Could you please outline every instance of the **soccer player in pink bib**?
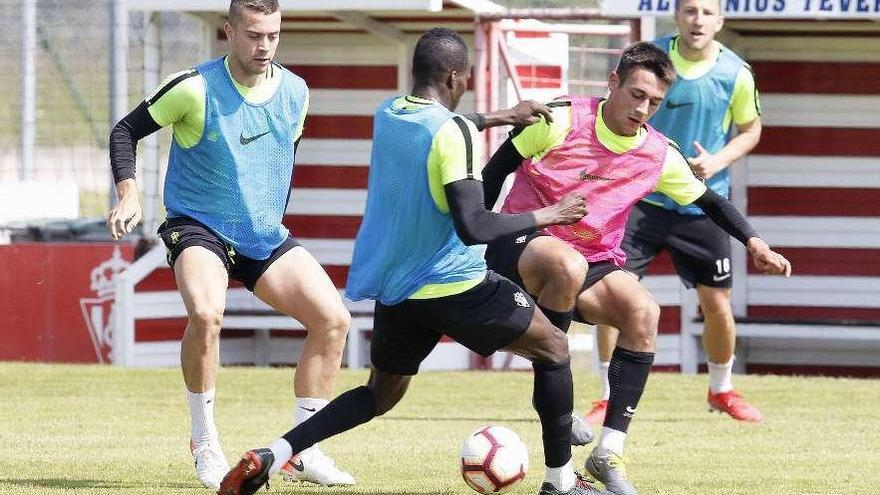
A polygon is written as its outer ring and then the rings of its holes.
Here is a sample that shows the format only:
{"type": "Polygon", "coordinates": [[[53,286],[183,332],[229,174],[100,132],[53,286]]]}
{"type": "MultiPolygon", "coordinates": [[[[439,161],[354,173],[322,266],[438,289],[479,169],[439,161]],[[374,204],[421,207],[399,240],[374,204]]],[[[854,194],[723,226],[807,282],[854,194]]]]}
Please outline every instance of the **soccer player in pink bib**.
{"type": "Polygon", "coordinates": [[[585,197],[588,214],[572,225],[550,227],[535,233],[491,241],[485,255],[490,268],[519,284],[533,296],[544,314],[564,332],[569,328],[576,306],[580,318],[593,323],[613,325],[621,330],[609,367],[610,399],[599,441],[584,467],[612,493],[623,495],[638,494],[623,467],[623,450],[629,423],[635,414],[653,361],[660,306],[635,277],[622,269],[626,257],[621,245],[628,215],[638,201],[652,192],[661,192],[681,205],[693,204],[736,239],[746,245],[758,269],[769,274],[790,275],[790,262],[769,248],[731,203],[710,189],[694,174],[676,145],[645,123],[659,107],[675,77],[675,70],[666,52],[649,43],[636,43],[625,50],[615,71],[610,74],[608,98],[566,98],[552,101],[553,121],[535,123],[504,142],[483,171],[486,204],[495,203],[507,174],[515,172],[514,184],[502,207],[505,213],[527,211],[553,203],[570,192],[585,197]]]}
{"type": "MultiPolygon", "coordinates": [[[[723,25],[723,10],[719,0],[679,0],[674,17],[678,33],[656,39],[653,43],[668,53],[678,74],[663,105],[651,118],[650,124],[680,144],[694,171],[705,178],[707,186],[726,198],[730,193],[730,165],[752,150],[759,142],[762,128],[759,99],[754,77],[748,64],[727,47],[714,39],[723,25]]],[[[695,288],[704,320],[703,344],[708,374],[708,406],[739,421],[760,422],[763,414],[734,388],[732,379],[736,334],[731,298],[732,279],[730,237],[694,206],[683,206],[659,193],[654,193],[637,204],[629,218],[622,246],[628,255],[625,269],[641,277],[659,252],[668,251],[683,285],[695,288]]],[[[600,367],[604,375],[615,344],[616,329],[600,326],[597,330],[600,367]]],[[[603,395],[586,418],[589,423],[601,424],[607,402],[607,376],[602,376],[603,395]]]]}

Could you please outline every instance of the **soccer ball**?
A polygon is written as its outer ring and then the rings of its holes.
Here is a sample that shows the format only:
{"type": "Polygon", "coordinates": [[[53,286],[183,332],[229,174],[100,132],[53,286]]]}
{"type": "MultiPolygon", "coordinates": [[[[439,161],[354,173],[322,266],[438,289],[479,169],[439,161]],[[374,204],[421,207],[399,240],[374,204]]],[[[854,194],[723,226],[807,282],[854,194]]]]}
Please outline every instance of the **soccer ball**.
{"type": "Polygon", "coordinates": [[[476,430],[465,439],[460,448],[462,476],[467,485],[479,493],[504,493],[510,490],[524,478],[528,469],[529,458],[526,446],[515,432],[502,426],[490,425],[476,430]]]}

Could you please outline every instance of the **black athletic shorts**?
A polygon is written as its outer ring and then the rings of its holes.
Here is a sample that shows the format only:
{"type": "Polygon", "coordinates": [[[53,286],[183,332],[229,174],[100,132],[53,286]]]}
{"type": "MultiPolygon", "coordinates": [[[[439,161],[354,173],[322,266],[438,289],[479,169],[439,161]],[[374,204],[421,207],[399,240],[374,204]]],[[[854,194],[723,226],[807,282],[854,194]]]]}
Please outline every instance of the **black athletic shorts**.
{"type": "Polygon", "coordinates": [[[677,273],[687,287],[693,288],[698,284],[711,287],[728,288],[732,286],[731,274],[731,248],[729,235],[705,215],[686,215],[641,201],[635,206],[629,217],[622,245],[627,255],[626,269],[642,278],[651,260],[663,249],[667,249],[672,257],[677,273]]]}
{"type": "Polygon", "coordinates": [[[501,238],[489,243],[485,253],[485,257],[487,264],[490,269],[514,282],[521,287],[525,286],[518,272],[518,262],[527,244],[537,237],[550,235],[540,231],[526,235],[511,237],[501,238]]]}
{"type": "Polygon", "coordinates": [[[158,232],[167,249],[167,258],[169,266],[173,267],[177,258],[184,249],[191,246],[201,246],[216,254],[224,264],[230,277],[243,283],[249,291],[253,291],[257,281],[273,262],[286,252],[300,245],[291,235],[264,260],[256,260],[237,253],[232,246],[224,242],[205,225],[189,217],[176,217],[165,221],[159,228],[158,232]]]}
{"type": "MultiPolygon", "coordinates": [[[[543,232],[534,233],[513,238],[502,238],[490,243],[487,247],[485,257],[489,268],[524,288],[524,284],[518,272],[518,261],[528,243],[537,237],[550,235],[543,232]]],[[[582,289],[586,290],[610,273],[622,269],[609,260],[589,263],[587,274],[582,289]]]]}
{"type": "Polygon", "coordinates": [[[408,299],[395,305],[387,306],[377,302],[374,317],[374,325],[371,341],[371,362],[376,368],[387,373],[402,375],[414,375],[418,372],[419,366],[444,335],[448,336],[478,354],[486,356],[506,347],[522,336],[529,327],[535,308],[534,300],[511,281],[489,270],[484,280],[476,286],[462,293],[443,297],[428,299],[408,299]]]}
{"type": "MultiPolygon", "coordinates": [[[[588,271],[582,288],[582,292],[587,290],[613,271],[624,270],[611,260],[601,260],[589,264],[588,271]]],[[[590,325],[593,325],[594,323],[585,319],[576,308],[573,314],[573,321],[590,325]]]]}
{"type": "MultiPolygon", "coordinates": [[[[548,234],[541,232],[536,232],[531,234],[512,238],[505,238],[496,240],[488,245],[485,255],[489,268],[517,283],[520,287],[524,287],[524,283],[518,273],[518,262],[527,244],[537,237],[548,234]]],[[[622,268],[609,260],[596,261],[589,264],[587,272],[581,291],[587,290],[607,275],[622,268]]],[[[576,322],[593,324],[583,319],[576,310],[572,319],[576,322]]]]}

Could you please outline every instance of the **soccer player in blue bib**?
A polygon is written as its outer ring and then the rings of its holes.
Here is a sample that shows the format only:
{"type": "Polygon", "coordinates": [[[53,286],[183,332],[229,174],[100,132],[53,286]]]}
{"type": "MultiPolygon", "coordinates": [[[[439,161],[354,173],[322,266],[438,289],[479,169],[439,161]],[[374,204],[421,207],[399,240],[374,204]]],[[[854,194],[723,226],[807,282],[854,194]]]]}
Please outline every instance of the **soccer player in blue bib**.
{"type": "MultiPolygon", "coordinates": [[[[729,166],[754,148],[760,139],[761,129],[760,109],[755,82],[749,66],[733,52],[714,39],[724,24],[719,0],[679,0],[675,13],[676,35],[661,38],[653,42],[669,54],[677,73],[677,78],[670,88],[665,101],[649,123],[679,144],[696,174],[704,178],[709,187],[726,198],[729,194],[729,166]]],[[[736,420],[758,422],[763,418],[760,411],[745,401],[733,387],[731,380],[735,341],[735,327],[730,300],[731,286],[730,237],[694,206],[680,206],[664,194],[656,193],[643,200],[630,215],[623,244],[627,256],[626,269],[641,277],[654,257],[664,248],[671,254],[677,273],[688,288],[696,287],[700,305],[705,318],[703,340],[709,374],[708,404],[711,408],[728,414],[736,420]]],[[[603,396],[586,418],[590,423],[601,424],[608,398],[607,369],[617,334],[614,328],[599,327],[599,352],[603,373],[603,396]]]]}
{"type": "Polygon", "coordinates": [[[485,357],[503,348],[531,359],[534,369],[534,404],[542,425],[546,472],[540,495],[573,495],[603,493],[574,472],[570,444],[573,398],[567,339],[536,306],[534,300],[514,283],[488,270],[477,245],[505,236],[528,234],[551,224],[571,224],[585,215],[584,199],[570,194],[548,207],[513,215],[494,213],[485,208],[478,158],[482,151],[475,124],[454,111],[466,87],[470,71],[466,45],[453,30],[431,29],[416,44],[413,62],[414,85],[411,94],[386,100],[376,112],[366,210],[356,243],[347,289],[349,298],[377,300],[371,348],[372,372],[367,384],[341,394],[321,411],[264,448],[248,451],[223,480],[220,495],[248,495],[257,491],[292,453],[355,427],[389,411],[404,396],[413,375],[444,334],[485,357]]]}
{"type": "MultiPolygon", "coordinates": [[[[197,477],[205,486],[216,489],[229,467],[222,451],[214,418],[215,388],[219,358],[219,338],[229,277],[239,281],[267,304],[302,322],[308,333],[294,378],[295,424],[304,420],[328,403],[338,372],[351,318],[336,288],[317,261],[300,245],[281,222],[289,199],[296,147],[301,137],[308,106],[308,89],[304,80],[273,61],[281,33],[281,15],[277,0],[232,0],[225,29],[230,53],[169,77],[158,89],[113,128],[111,135],[111,160],[119,201],[108,217],[108,226],[114,239],[132,231],[142,217],[135,177],[135,148],[138,140],[170,124],[174,131],[163,195],[168,219],[159,229],[189,318],[181,345],[181,362],[191,415],[191,446],[197,477]]],[[[297,479],[322,484],[354,484],[354,477],[340,469],[316,447],[302,453],[288,469],[297,479]]]]}

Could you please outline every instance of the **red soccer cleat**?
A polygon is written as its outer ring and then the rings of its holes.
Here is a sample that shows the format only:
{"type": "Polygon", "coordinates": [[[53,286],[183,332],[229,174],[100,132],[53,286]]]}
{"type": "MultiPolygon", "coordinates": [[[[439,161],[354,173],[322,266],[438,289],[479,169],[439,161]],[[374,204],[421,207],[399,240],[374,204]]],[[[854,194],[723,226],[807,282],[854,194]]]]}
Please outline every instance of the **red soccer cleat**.
{"type": "Polygon", "coordinates": [[[763,418],[762,414],[757,408],[746,402],[738,392],[734,390],[713,394],[710,389],[707,400],[710,410],[726,413],[733,418],[740,421],[755,422],[761,422],[763,418]]]}
{"type": "Polygon", "coordinates": [[[274,456],[270,449],[256,449],[245,452],[240,461],[226,474],[221,483],[216,495],[254,495],[262,486],[267,484],[269,477],[269,470],[274,461],[274,456]]]}
{"type": "Polygon", "coordinates": [[[608,406],[608,400],[598,400],[593,402],[593,407],[587,414],[585,417],[586,423],[593,425],[603,425],[608,406]]]}

